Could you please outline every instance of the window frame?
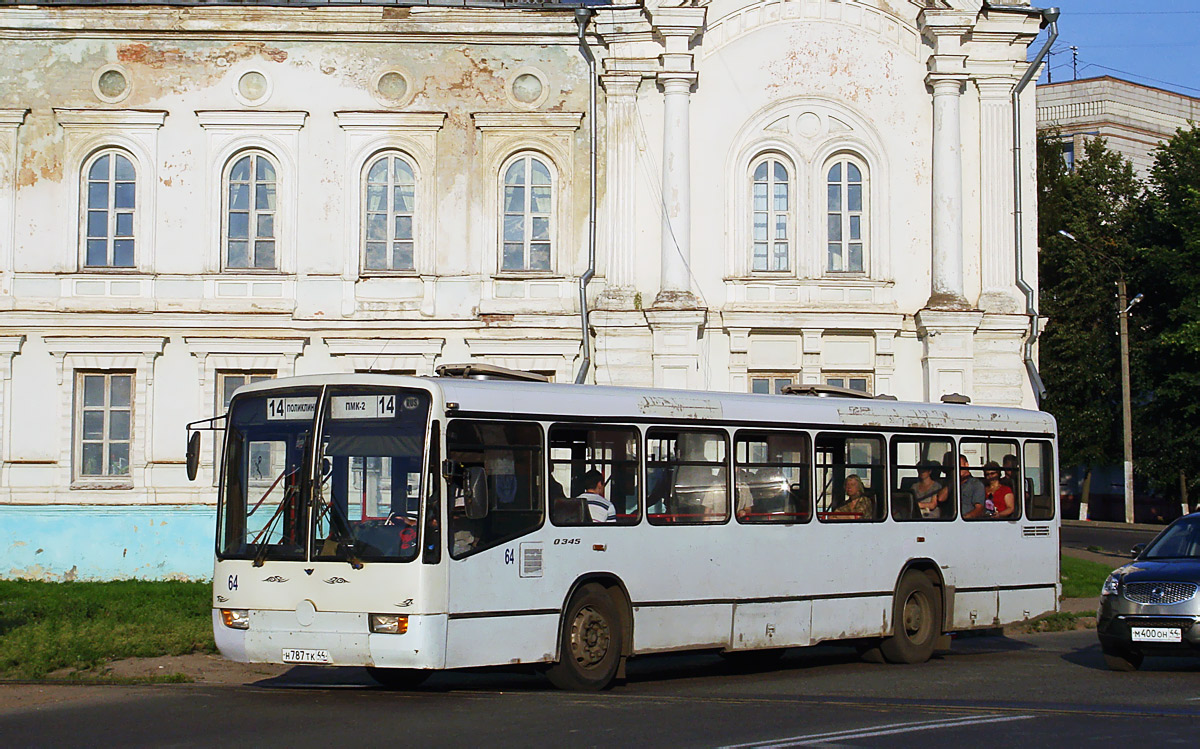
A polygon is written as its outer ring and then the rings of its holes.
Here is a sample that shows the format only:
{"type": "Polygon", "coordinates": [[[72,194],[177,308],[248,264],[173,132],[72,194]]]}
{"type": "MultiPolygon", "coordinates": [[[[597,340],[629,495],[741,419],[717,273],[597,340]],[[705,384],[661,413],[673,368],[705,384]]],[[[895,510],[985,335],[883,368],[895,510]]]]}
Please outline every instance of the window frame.
{"type": "Polygon", "coordinates": [[[282,242],[279,218],[283,212],[281,199],[280,160],[261,146],[238,150],[228,158],[222,168],[221,179],[221,225],[220,232],[221,272],[226,273],[277,274],[282,272],[282,242]],[[238,184],[245,184],[247,188],[247,208],[236,212],[247,214],[247,257],[251,265],[244,267],[230,265],[230,245],[231,241],[230,232],[231,215],[234,211],[231,204],[230,194],[233,183],[232,172],[241,161],[250,158],[249,175],[246,181],[238,180],[238,184]],[[271,215],[271,233],[269,241],[273,243],[273,263],[271,267],[254,267],[256,243],[267,239],[260,239],[257,233],[260,215],[271,215]],[[265,159],[273,171],[274,179],[270,181],[274,197],[274,207],[270,209],[257,209],[257,189],[259,185],[257,159],[265,159]]]}
{"type": "MultiPolygon", "coordinates": [[[[731,452],[733,493],[732,500],[734,517],[739,524],[752,526],[767,525],[803,525],[811,523],[815,515],[814,508],[814,460],[812,435],[808,431],[771,428],[757,429],[738,429],[733,436],[733,447],[731,452]],[[740,512],[739,479],[739,468],[743,467],[760,468],[776,466],[783,467],[800,467],[806,481],[806,491],[802,499],[806,504],[806,512],[790,513],[794,518],[788,520],[781,519],[749,520],[745,518],[754,513],[744,513],[740,512]],[[738,458],[738,445],[745,441],[743,438],[781,436],[800,437],[803,443],[803,457],[806,462],[801,464],[774,462],[769,461],[757,462],[752,461],[740,462],[738,458]]],[[[748,491],[753,492],[747,484],[748,491]]]]}
{"type": "MultiPolygon", "coordinates": [[[[547,516],[551,525],[555,527],[627,527],[639,525],[643,517],[644,479],[643,465],[644,449],[642,432],[636,426],[629,424],[588,422],[584,423],[559,422],[550,425],[546,431],[547,446],[546,455],[548,463],[547,482],[547,516]],[[632,518],[622,520],[619,513],[614,523],[592,521],[585,516],[580,522],[562,522],[555,519],[554,502],[556,498],[551,497],[552,482],[557,482],[554,473],[556,465],[567,465],[574,468],[575,459],[562,460],[554,458],[555,432],[560,430],[571,430],[593,432],[626,432],[631,434],[636,452],[634,457],[619,462],[632,464],[635,485],[633,494],[634,510],[632,518]]],[[[585,460],[584,469],[603,465],[606,485],[611,486],[613,475],[612,467],[617,461],[605,461],[585,460]]],[[[574,498],[573,486],[563,487],[567,499],[574,498]]],[[[604,496],[612,501],[611,492],[604,496]]],[[[592,445],[589,438],[587,445],[592,445]]]]}
{"type": "Polygon", "coordinates": [[[838,387],[842,387],[852,390],[858,390],[850,386],[851,379],[864,379],[866,384],[866,389],[859,391],[870,395],[874,395],[874,384],[873,386],[874,375],[874,371],[823,371],[821,375],[822,383],[829,386],[838,387]],[[837,385],[829,381],[838,378],[845,380],[845,385],[837,385]]]}
{"type": "Polygon", "coordinates": [[[135,441],[136,369],[79,369],[74,371],[72,457],[72,472],[74,481],[81,483],[99,483],[118,488],[133,488],[133,449],[135,441]],[[124,442],[128,447],[128,467],[125,473],[108,473],[110,449],[113,442],[124,442]],[[102,377],[104,384],[104,404],[99,408],[85,405],[85,380],[89,377],[102,377]],[[102,474],[84,474],[84,444],[101,444],[102,474]],[[111,403],[112,391],[112,381],[113,377],[129,377],[129,403],[127,407],[114,408],[111,403]],[[110,436],[111,415],[114,410],[128,411],[129,432],[127,439],[113,441],[110,436]],[[85,438],[84,428],[85,412],[99,410],[103,415],[102,437],[98,440],[85,438]]]}
{"type": "MultiPolygon", "coordinates": [[[[732,516],[732,463],[730,434],[724,427],[716,426],[681,427],[668,424],[656,424],[646,429],[643,437],[644,492],[645,515],[649,524],[657,526],[697,526],[701,527],[728,524],[732,516]],[[720,465],[725,471],[724,489],[725,499],[723,516],[714,516],[714,520],[687,521],[664,520],[668,517],[677,517],[682,513],[650,513],[651,497],[655,487],[650,487],[651,452],[650,444],[656,437],[656,432],[670,432],[676,435],[687,434],[708,434],[720,436],[725,454],[723,461],[653,461],[654,464],[703,467],[720,465]]],[[[672,491],[676,485],[677,478],[672,477],[672,491]]],[[[666,497],[663,501],[665,511],[666,497]]]]}
{"type": "Polygon", "coordinates": [[[748,244],[750,276],[787,277],[795,275],[797,238],[797,171],[792,161],[779,152],[769,151],[757,155],[751,161],[747,175],[749,191],[748,214],[749,219],[748,244]],[[767,216],[766,228],[766,268],[756,268],[758,240],[755,235],[756,217],[763,212],[767,216]],[[780,240],[772,235],[772,228],[778,228],[778,220],[782,213],[786,234],[783,240],[787,247],[784,268],[771,267],[775,258],[775,249],[780,240]],[[760,181],[756,179],[756,171],[763,166],[767,166],[767,207],[765,211],[757,210],[755,191],[760,181]],[[786,206],[782,212],[775,209],[775,188],[781,183],[776,180],[775,167],[781,167],[786,175],[782,183],[787,189],[786,206]]]}
{"type": "MultiPolygon", "coordinates": [[[[822,524],[840,525],[844,524],[851,525],[884,522],[890,517],[890,508],[885,500],[889,495],[888,488],[888,439],[883,433],[871,432],[827,431],[817,432],[813,439],[813,477],[814,514],[822,524]],[[869,519],[859,518],[828,517],[837,511],[834,507],[824,510],[819,509],[823,489],[816,485],[821,481],[820,443],[823,438],[839,438],[844,441],[853,439],[878,441],[880,461],[876,470],[875,464],[850,463],[845,461],[841,463],[830,463],[828,467],[836,472],[836,467],[840,466],[843,474],[841,483],[836,492],[844,491],[845,478],[850,474],[847,469],[867,466],[873,471],[878,470],[879,486],[875,486],[875,475],[872,473],[872,486],[863,488],[869,491],[875,502],[875,517],[869,519]]],[[[833,484],[829,490],[834,491],[833,484]]]]}
{"type": "MultiPolygon", "coordinates": [[[[451,561],[459,561],[533,533],[545,526],[548,518],[547,505],[547,471],[548,467],[547,432],[544,424],[538,421],[519,419],[474,418],[454,418],[446,422],[445,437],[445,454],[450,461],[455,450],[451,442],[453,428],[459,423],[505,427],[512,426],[530,426],[537,430],[536,448],[540,453],[530,463],[537,472],[539,485],[532,497],[540,514],[537,522],[522,530],[488,539],[464,550],[460,553],[455,550],[456,518],[465,517],[457,514],[457,499],[452,481],[445,500],[447,521],[445,539],[451,561]]],[[[489,518],[494,516],[494,497],[489,497],[489,518]]],[[[534,445],[521,445],[521,449],[528,449],[534,445]]]]}
{"type": "Polygon", "coordinates": [[[871,248],[871,209],[870,171],[868,163],[860,154],[849,151],[840,151],[827,158],[820,173],[822,188],[822,210],[818,213],[823,219],[819,234],[822,238],[822,275],[826,277],[845,278],[865,278],[870,276],[871,268],[870,256],[871,248]],[[836,242],[841,246],[842,268],[832,268],[830,248],[835,242],[830,236],[831,220],[835,214],[839,217],[839,238],[836,242]],[[847,270],[851,243],[861,244],[861,268],[847,270]],[[849,209],[850,185],[860,185],[860,209],[854,212],[849,209]],[[835,212],[830,206],[830,186],[838,184],[840,208],[835,212]],[[852,165],[859,171],[860,180],[856,182],[849,179],[847,165],[852,165]],[[856,241],[851,236],[854,216],[859,219],[859,237],[856,241]],[[836,184],[830,178],[830,172],[838,166],[840,177],[836,184]]]}
{"type": "MultiPolygon", "coordinates": [[[[967,457],[966,445],[982,445],[983,463],[976,465],[971,463],[969,456],[967,469],[981,474],[971,476],[983,482],[986,502],[986,479],[983,475],[986,463],[995,459],[992,446],[1004,445],[1013,448],[1010,454],[1017,457],[1016,471],[1018,476],[1024,476],[1022,442],[1016,437],[990,436],[966,437],[959,440],[958,451],[960,456],[967,457]]],[[[1024,491],[1013,486],[1012,491],[1014,507],[1013,513],[1007,516],[967,518],[959,507],[959,513],[963,520],[970,522],[992,522],[1019,521],[1024,519],[1023,505],[1024,501],[1024,491]]],[[[1000,460],[994,461],[1000,464],[1000,470],[1002,478],[1004,470],[1003,455],[1000,460]]],[[[1021,482],[1016,482],[1019,488],[1021,482]]]]}
{"type": "Polygon", "coordinates": [[[1029,449],[1040,449],[1044,460],[1044,465],[1040,468],[1048,473],[1045,479],[1049,486],[1049,504],[1050,512],[1048,516],[1034,515],[1033,510],[1033,501],[1034,491],[1026,491],[1024,499],[1025,508],[1024,519],[1033,522],[1053,521],[1059,510],[1059,501],[1057,495],[1057,484],[1055,470],[1057,464],[1054,451],[1054,444],[1051,440],[1035,439],[1026,439],[1021,446],[1021,456],[1023,460],[1019,467],[1024,488],[1036,487],[1035,479],[1030,476],[1031,464],[1029,457],[1029,449]]]}
{"type": "Polygon", "coordinates": [[[132,152],[118,146],[104,146],[93,151],[82,163],[80,168],[79,231],[79,267],[81,272],[124,273],[138,273],[139,205],[142,200],[138,161],[132,152]],[[108,176],[103,183],[106,187],[107,197],[104,209],[106,216],[106,232],[103,237],[90,235],[89,215],[92,210],[90,188],[94,181],[91,177],[91,169],[104,157],[110,157],[108,176]],[[116,208],[117,184],[132,184],[134,206],[127,210],[116,208]],[[105,265],[91,265],[88,260],[88,246],[90,242],[101,238],[105,243],[105,265]],[[116,241],[126,239],[132,243],[130,263],[126,265],[115,265],[116,241]],[[127,161],[133,173],[133,180],[120,180],[117,175],[117,157],[127,161]],[[130,232],[129,236],[117,235],[118,215],[129,215],[130,232]]]}
{"type": "MultiPolygon", "coordinates": [[[[959,453],[953,437],[949,433],[935,435],[893,435],[889,441],[888,467],[889,479],[890,516],[897,522],[952,522],[959,517],[958,500],[958,459],[959,453]],[[949,446],[949,452],[953,460],[953,466],[947,467],[940,460],[936,461],[940,471],[946,472],[943,486],[948,489],[948,495],[943,505],[950,507],[950,513],[941,517],[925,517],[918,512],[907,517],[901,517],[895,510],[895,504],[903,480],[897,473],[902,469],[913,471],[919,470],[919,462],[913,465],[899,463],[897,446],[901,444],[933,444],[943,443],[949,446]]],[[[914,507],[917,499],[913,496],[914,507]]]]}
{"type": "Polygon", "coordinates": [[[750,393],[755,394],[778,395],[783,393],[780,387],[799,383],[801,379],[799,373],[760,371],[751,371],[746,374],[750,393]],[[769,390],[765,393],[760,393],[754,390],[756,381],[760,382],[765,381],[769,390]]]}
{"type": "Polygon", "coordinates": [[[498,232],[497,275],[510,277],[549,276],[555,274],[558,221],[558,196],[560,189],[560,180],[554,161],[547,154],[532,150],[524,150],[513,154],[502,162],[497,178],[498,192],[498,232]],[[509,171],[519,162],[525,162],[524,184],[519,186],[523,192],[523,210],[521,214],[523,226],[521,240],[523,264],[520,268],[505,268],[506,245],[515,244],[506,239],[506,217],[515,214],[508,211],[505,193],[509,186],[507,179],[509,171]],[[533,161],[540,163],[549,174],[549,211],[545,213],[539,212],[535,215],[532,211],[533,161]],[[547,268],[529,268],[532,244],[547,244],[547,268]],[[533,222],[534,218],[545,218],[547,222],[546,240],[535,241],[533,237],[533,222]]]}
{"type": "Polygon", "coordinates": [[[412,276],[418,274],[417,265],[419,226],[419,204],[421,197],[421,178],[416,161],[409,153],[397,148],[388,148],[376,152],[366,159],[361,169],[359,189],[360,193],[358,244],[360,275],[364,277],[385,276],[412,276]],[[368,268],[368,242],[378,242],[368,239],[369,216],[373,213],[385,215],[385,228],[388,238],[383,240],[389,264],[386,268],[368,268]],[[377,163],[384,159],[388,160],[386,189],[387,199],[387,209],[383,211],[371,211],[369,202],[370,186],[370,172],[377,163]],[[395,210],[395,190],[402,185],[394,180],[393,159],[398,159],[406,164],[413,177],[411,185],[411,205],[402,213],[395,210]],[[397,268],[391,266],[396,244],[405,241],[411,245],[411,267],[397,268]],[[406,241],[394,238],[396,219],[406,215],[409,220],[409,237],[406,241]]]}

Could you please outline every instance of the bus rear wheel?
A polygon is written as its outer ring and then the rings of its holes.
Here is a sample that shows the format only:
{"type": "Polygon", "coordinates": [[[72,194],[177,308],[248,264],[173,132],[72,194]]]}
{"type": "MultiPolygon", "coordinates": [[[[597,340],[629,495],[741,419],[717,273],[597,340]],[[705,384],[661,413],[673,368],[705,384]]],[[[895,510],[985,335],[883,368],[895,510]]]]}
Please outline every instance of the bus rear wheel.
{"type": "Polygon", "coordinates": [[[405,690],[415,688],[426,680],[430,674],[429,670],[398,668],[389,668],[369,666],[365,668],[369,676],[385,688],[396,690],[405,690]]]}
{"type": "Polygon", "coordinates": [[[902,577],[895,594],[893,636],[884,639],[880,646],[881,653],[889,662],[910,664],[926,662],[932,655],[941,630],[941,611],[940,600],[932,583],[926,575],[917,571],[909,571],[902,577]]]}
{"type": "Polygon", "coordinates": [[[603,586],[589,583],[581,587],[571,598],[566,609],[560,634],[560,660],[547,669],[547,676],[554,685],[562,689],[576,691],[597,691],[610,686],[616,675],[620,662],[623,644],[623,635],[620,615],[611,597],[603,586]]]}

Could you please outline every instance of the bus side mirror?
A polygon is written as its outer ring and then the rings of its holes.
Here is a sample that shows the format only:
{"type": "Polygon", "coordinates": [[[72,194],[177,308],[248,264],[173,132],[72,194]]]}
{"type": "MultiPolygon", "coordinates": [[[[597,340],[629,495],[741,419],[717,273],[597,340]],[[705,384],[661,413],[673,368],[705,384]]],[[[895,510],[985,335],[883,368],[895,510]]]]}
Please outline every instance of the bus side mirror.
{"type": "Polygon", "coordinates": [[[489,506],[489,499],[486,470],[482,467],[475,466],[466,468],[464,487],[466,503],[466,512],[468,519],[476,520],[485,518],[488,514],[489,506]]]}
{"type": "Polygon", "coordinates": [[[199,431],[192,431],[188,439],[186,454],[186,466],[187,476],[189,481],[194,481],[197,475],[200,455],[200,445],[201,437],[199,431]]]}

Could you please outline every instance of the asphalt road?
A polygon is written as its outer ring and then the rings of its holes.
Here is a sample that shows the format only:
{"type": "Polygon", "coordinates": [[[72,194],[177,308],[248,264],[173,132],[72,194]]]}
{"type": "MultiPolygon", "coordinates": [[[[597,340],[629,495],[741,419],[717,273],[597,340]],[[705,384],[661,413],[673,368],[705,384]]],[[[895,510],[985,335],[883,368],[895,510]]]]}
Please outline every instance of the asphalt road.
{"type": "Polygon", "coordinates": [[[708,747],[837,745],[842,746],[1004,747],[1109,745],[1194,746],[1200,723],[1200,660],[1148,658],[1141,672],[1126,674],[1105,671],[1093,631],[1052,634],[961,638],[927,664],[901,667],[861,662],[848,648],[822,647],[790,651],[777,669],[753,673],[738,672],[713,654],[648,657],[630,662],[628,681],[607,692],[582,694],[556,691],[539,675],[510,671],[438,674],[415,692],[390,692],[373,685],[362,669],[295,668],[278,678],[238,686],[81,687],[76,700],[0,712],[0,735],[5,746],[181,746],[220,745],[278,747],[384,746],[689,746],[708,747]]]}
{"type": "Polygon", "coordinates": [[[1134,544],[1151,541],[1165,526],[1154,526],[1139,524],[1128,528],[1120,527],[1115,524],[1089,522],[1065,524],[1060,528],[1060,546],[1069,548],[1099,550],[1103,553],[1128,558],[1130,550],[1134,544]]]}

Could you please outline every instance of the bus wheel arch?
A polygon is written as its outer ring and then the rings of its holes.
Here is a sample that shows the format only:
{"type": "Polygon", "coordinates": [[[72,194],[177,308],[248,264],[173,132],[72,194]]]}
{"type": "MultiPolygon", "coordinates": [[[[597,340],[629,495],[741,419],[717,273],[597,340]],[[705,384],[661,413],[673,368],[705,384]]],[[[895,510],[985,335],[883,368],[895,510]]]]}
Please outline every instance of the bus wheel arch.
{"type": "Polygon", "coordinates": [[[931,560],[911,560],[899,575],[893,599],[893,610],[892,635],[881,641],[880,650],[886,660],[893,663],[919,663],[927,661],[931,657],[944,628],[945,601],[943,597],[945,589],[939,570],[931,560]]]}
{"type": "Polygon", "coordinates": [[[609,575],[589,575],[580,578],[573,584],[562,608],[555,662],[546,669],[547,676],[558,687],[571,690],[597,690],[607,688],[615,679],[623,677],[625,661],[631,649],[632,637],[632,615],[627,592],[621,580],[609,575]]]}

